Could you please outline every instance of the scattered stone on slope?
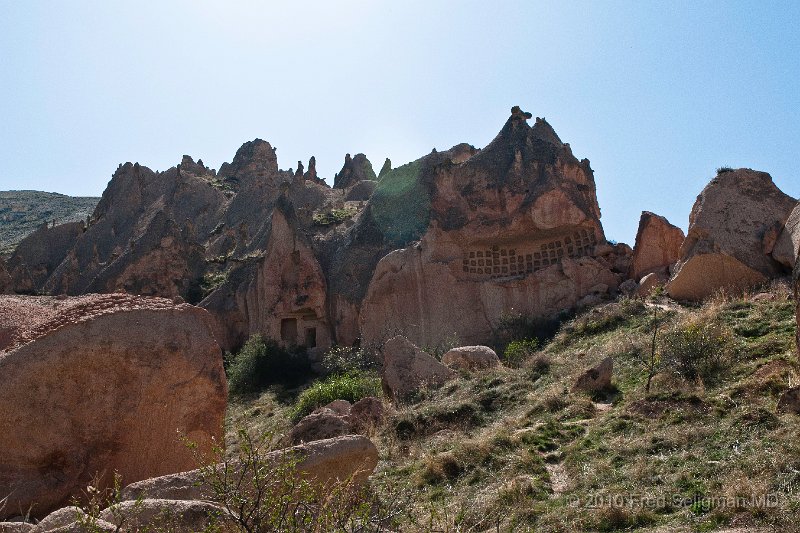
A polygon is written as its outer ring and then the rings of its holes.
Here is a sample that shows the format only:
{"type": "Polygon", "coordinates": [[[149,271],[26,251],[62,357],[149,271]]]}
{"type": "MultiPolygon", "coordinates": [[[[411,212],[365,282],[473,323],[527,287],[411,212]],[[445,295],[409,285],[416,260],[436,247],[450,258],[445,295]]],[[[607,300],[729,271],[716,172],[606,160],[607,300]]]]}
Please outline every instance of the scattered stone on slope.
{"type": "Polygon", "coordinates": [[[647,298],[656,287],[665,285],[670,278],[664,273],[653,272],[646,275],[641,279],[635,292],[635,296],[641,298],[647,298]]]}
{"type": "Polygon", "coordinates": [[[486,346],[464,346],[451,349],[442,356],[442,363],[454,369],[470,371],[487,369],[499,366],[500,362],[499,358],[494,350],[486,346]]]}
{"type": "MultiPolygon", "coordinates": [[[[287,449],[293,454],[299,454],[300,460],[296,465],[297,472],[318,484],[325,485],[335,481],[343,481],[351,478],[357,483],[364,482],[374,470],[378,461],[378,451],[374,444],[366,437],[359,435],[349,435],[341,437],[311,442],[287,449]]],[[[182,500],[207,500],[213,495],[209,488],[202,485],[201,470],[192,470],[175,474],[171,474],[134,483],[123,489],[120,497],[124,500],[135,500],[139,498],[182,500]]],[[[266,455],[264,461],[268,463],[272,458],[276,461],[281,460],[286,450],[278,450],[266,455]]]]}
{"type": "Polygon", "coordinates": [[[777,406],[778,412],[796,414],[800,414],[800,387],[794,387],[781,394],[777,406]]]}
{"type": "Polygon", "coordinates": [[[656,272],[668,274],[671,266],[676,263],[680,256],[680,249],[684,239],[684,234],[681,229],[669,223],[667,219],[663,217],[650,212],[644,211],[641,215],[634,248],[630,273],[631,279],[638,280],[650,273],[656,272]]]}
{"type": "Polygon", "coordinates": [[[416,393],[423,387],[436,388],[455,376],[454,371],[450,369],[416,346],[403,336],[395,336],[386,342],[382,348],[383,359],[382,382],[385,391],[389,397],[395,400],[404,400],[416,393]]]}
{"type": "Polygon", "coordinates": [[[111,483],[110,474],[117,471],[126,483],[194,467],[194,455],[179,441],[179,431],[205,451],[210,447],[212,438],[220,438],[226,403],[227,391],[220,350],[212,334],[207,312],[188,305],[174,305],[170,300],[119,295],[93,295],[68,299],[10,296],[0,297],[0,372],[4,383],[0,393],[0,486],[10,488],[11,496],[6,510],[33,507],[34,516],[41,517],[79,494],[97,473],[107,476],[101,482],[111,483]]]}
{"type": "Polygon", "coordinates": [[[765,236],[769,237],[771,228],[783,226],[797,202],[776,187],[769,174],[748,169],[720,173],[703,189],[692,209],[688,234],[681,249],[681,257],[674,274],[666,288],[671,297],[681,300],[700,300],[720,289],[743,290],[785,273],[785,267],[765,252],[765,236]]]}
{"type": "Polygon", "coordinates": [[[578,377],[572,391],[597,392],[607,390],[611,388],[611,382],[613,371],[613,358],[607,357],[597,365],[587,370],[578,377]]]}

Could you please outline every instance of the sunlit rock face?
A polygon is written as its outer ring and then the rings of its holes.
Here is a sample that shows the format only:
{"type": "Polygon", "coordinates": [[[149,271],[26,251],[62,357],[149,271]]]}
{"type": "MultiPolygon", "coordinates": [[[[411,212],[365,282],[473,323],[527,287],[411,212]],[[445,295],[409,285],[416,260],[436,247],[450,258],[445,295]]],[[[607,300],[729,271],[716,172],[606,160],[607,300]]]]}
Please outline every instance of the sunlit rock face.
{"type": "MultiPolygon", "coordinates": [[[[425,223],[419,242],[391,253],[380,260],[370,283],[360,314],[362,335],[366,342],[376,342],[394,333],[402,333],[418,345],[434,345],[455,334],[462,342],[479,342],[491,336],[503,312],[544,316],[573,307],[582,297],[615,289],[624,276],[614,270],[616,249],[606,243],[601,224],[593,174],[587,160],[579,161],[542,118],[531,127],[526,121],[531,116],[516,108],[496,138],[481,152],[460,145],[441,158],[437,153],[417,161],[407,173],[416,173],[412,187],[396,185],[397,191],[418,187],[431,203],[429,209],[392,217],[404,223],[406,233],[413,233],[421,218],[425,223]]],[[[386,174],[371,202],[375,211],[381,187],[389,188],[385,181],[394,178],[401,167],[386,174]]]]}
{"type": "Polygon", "coordinates": [[[681,300],[701,300],[721,289],[739,291],[755,286],[769,279],[785,275],[790,271],[771,255],[778,237],[797,201],[779,190],[769,174],[748,169],[739,169],[718,174],[701,192],[691,211],[689,230],[681,249],[680,260],[666,288],[671,297],[681,300]]]}

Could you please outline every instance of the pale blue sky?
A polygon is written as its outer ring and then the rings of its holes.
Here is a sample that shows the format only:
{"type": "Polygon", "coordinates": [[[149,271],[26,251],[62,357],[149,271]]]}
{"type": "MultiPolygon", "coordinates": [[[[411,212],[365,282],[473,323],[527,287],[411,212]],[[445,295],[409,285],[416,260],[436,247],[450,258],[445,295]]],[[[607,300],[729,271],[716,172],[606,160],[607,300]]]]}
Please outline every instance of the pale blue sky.
{"type": "Polygon", "coordinates": [[[136,161],[160,171],[176,164],[187,153],[217,169],[244,142],[260,136],[277,147],[280,166],[287,169],[315,154],[319,170],[330,184],[346,153],[365,152],[378,170],[387,155],[397,165],[464,141],[482,148],[499,130],[514,104],[548,120],[577,156],[592,160],[607,238],[632,243],[641,210],[652,210],[685,228],[693,200],[720,165],[768,170],[785,193],[800,197],[800,2],[512,1],[218,1],[0,1],[0,189],[37,189],[77,195],[100,195],[119,162],[136,161]]]}

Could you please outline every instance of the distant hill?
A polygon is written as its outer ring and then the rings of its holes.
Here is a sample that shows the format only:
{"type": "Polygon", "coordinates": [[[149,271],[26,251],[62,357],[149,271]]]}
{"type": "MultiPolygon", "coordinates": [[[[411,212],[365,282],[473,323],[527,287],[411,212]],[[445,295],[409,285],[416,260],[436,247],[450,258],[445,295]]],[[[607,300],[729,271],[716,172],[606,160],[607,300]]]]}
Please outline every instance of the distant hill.
{"type": "Polygon", "coordinates": [[[10,254],[19,242],[43,223],[47,222],[51,223],[55,220],[57,224],[74,221],[85,220],[93,211],[99,201],[100,197],[73,197],[61,194],[36,191],[0,191],[0,255],[10,254]]]}

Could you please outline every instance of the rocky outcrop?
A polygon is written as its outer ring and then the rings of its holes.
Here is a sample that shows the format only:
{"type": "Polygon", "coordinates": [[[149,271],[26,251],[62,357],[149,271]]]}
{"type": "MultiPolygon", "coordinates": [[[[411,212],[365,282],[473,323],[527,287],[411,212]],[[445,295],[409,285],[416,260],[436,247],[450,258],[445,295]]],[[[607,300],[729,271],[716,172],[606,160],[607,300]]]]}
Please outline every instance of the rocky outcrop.
{"type": "MultiPolygon", "coordinates": [[[[283,450],[278,450],[270,453],[264,458],[264,462],[285,460],[285,453],[298,454],[299,460],[296,466],[296,471],[307,479],[322,486],[337,481],[352,479],[357,483],[365,481],[377,465],[378,459],[378,451],[374,444],[366,437],[359,435],[348,435],[341,437],[311,442],[283,450]]],[[[178,500],[202,500],[210,498],[209,488],[202,484],[203,478],[200,470],[192,470],[146,480],[129,485],[121,492],[121,498],[126,501],[144,498],[178,500]]],[[[234,472],[237,467],[232,463],[231,467],[234,472]]]]}
{"type": "Polygon", "coordinates": [[[529,115],[516,108],[498,135],[483,151],[463,143],[393,169],[387,160],[378,181],[365,155],[348,156],[331,189],[317,175],[315,158],[293,171],[279,170],[275,148],[260,138],[246,143],[216,172],[186,155],[177,166],[160,173],[130,162],[117,169],[87,228],[42,263],[25,259],[14,266],[30,292],[51,294],[124,291],[129,293],[183,298],[208,310],[215,318],[215,333],[224,350],[237,350],[251,334],[260,333],[285,342],[323,349],[331,344],[380,343],[393,333],[402,332],[419,345],[435,345],[456,333],[465,344],[487,343],[504,312],[544,316],[613,294],[629,270],[633,251],[625,245],[609,245],[603,236],[592,171],[587,160],[578,161],[543,118],[528,126],[529,115]],[[450,301],[435,297],[447,286],[450,301]]]}
{"type": "Polygon", "coordinates": [[[800,253],[800,202],[792,211],[785,224],[778,234],[775,244],[771,252],[772,257],[787,268],[792,268],[795,263],[796,258],[800,253]]]}
{"type": "Polygon", "coordinates": [[[502,314],[512,311],[531,316],[547,316],[575,306],[587,294],[613,292],[628,272],[624,249],[607,245],[600,222],[593,175],[588,160],[578,161],[545,120],[538,118],[533,128],[526,123],[526,114],[516,108],[498,136],[481,152],[463,145],[395,169],[384,176],[370,202],[376,222],[390,228],[389,235],[399,242],[420,238],[420,242],[385,255],[375,269],[360,312],[361,332],[365,341],[378,343],[387,337],[386,324],[418,345],[435,345],[455,333],[462,342],[479,344],[490,338],[502,314]],[[447,296],[442,298],[441,287],[448,287],[447,296]]]}
{"type": "Polygon", "coordinates": [[[339,189],[346,189],[363,180],[377,181],[377,178],[370,162],[363,153],[358,153],[355,157],[351,157],[350,154],[346,154],[345,162],[340,172],[335,175],[334,180],[334,188],[339,189]]]}
{"type": "Polygon", "coordinates": [[[301,443],[333,438],[351,434],[358,434],[373,428],[384,421],[385,415],[383,404],[377,397],[366,397],[351,405],[347,400],[336,400],[325,406],[317,409],[300,420],[290,431],[288,435],[288,441],[292,444],[296,445],[301,443]]]}
{"type": "Polygon", "coordinates": [[[448,350],[442,357],[442,363],[451,368],[468,371],[487,369],[499,366],[500,362],[499,358],[494,350],[486,346],[464,346],[448,350]]]}
{"type": "Polygon", "coordinates": [[[666,288],[671,297],[681,300],[700,300],[720,289],[743,290],[785,273],[787,269],[770,255],[774,246],[778,228],[782,228],[797,202],[776,187],[769,174],[748,169],[719,173],[703,190],[692,209],[688,234],[681,249],[681,257],[674,274],[666,288]]]}
{"type": "Polygon", "coordinates": [[[10,494],[7,509],[33,508],[34,516],[42,516],[80,493],[96,473],[105,476],[101,481],[107,484],[112,473],[117,471],[127,483],[193,467],[193,454],[178,440],[178,431],[206,451],[214,437],[219,439],[226,405],[227,389],[220,350],[212,334],[207,312],[188,305],[176,305],[170,300],[119,295],[94,295],[67,299],[9,296],[0,298],[0,372],[4,384],[0,391],[0,484],[10,494]]]}
{"type": "Polygon", "coordinates": [[[396,336],[386,342],[382,348],[383,359],[382,382],[384,390],[390,398],[400,401],[407,399],[424,387],[436,388],[456,375],[453,371],[420,349],[403,336],[396,336]]]}
{"type": "Polygon", "coordinates": [[[22,240],[8,261],[7,267],[13,280],[14,290],[21,293],[34,293],[39,291],[85,229],[85,222],[72,222],[52,227],[45,223],[32,233],[22,240]]]}
{"type": "Polygon", "coordinates": [[[611,382],[613,370],[613,358],[607,357],[597,365],[588,369],[578,377],[572,391],[594,392],[598,392],[607,390],[611,388],[611,382]]]}
{"type": "Polygon", "coordinates": [[[665,285],[669,279],[667,275],[662,273],[651,273],[644,276],[641,280],[635,292],[635,296],[641,298],[645,298],[651,295],[652,293],[657,287],[665,285]]]}
{"type": "Polygon", "coordinates": [[[796,333],[798,353],[800,355],[800,255],[799,253],[796,259],[793,278],[794,286],[794,295],[796,306],[796,314],[797,324],[796,333]]]}
{"type": "Polygon", "coordinates": [[[221,507],[209,502],[196,500],[143,499],[139,501],[124,501],[100,512],[100,519],[117,527],[123,527],[129,531],[168,531],[176,533],[195,533],[201,531],[208,531],[213,524],[213,530],[222,533],[232,533],[239,531],[232,516],[221,507]]]}
{"type": "Polygon", "coordinates": [[[669,274],[669,267],[676,263],[680,256],[680,250],[684,240],[684,234],[681,229],[669,223],[667,219],[653,213],[645,211],[641,215],[635,243],[630,271],[630,277],[637,281],[648,274],[656,272],[665,274],[669,274]]]}

